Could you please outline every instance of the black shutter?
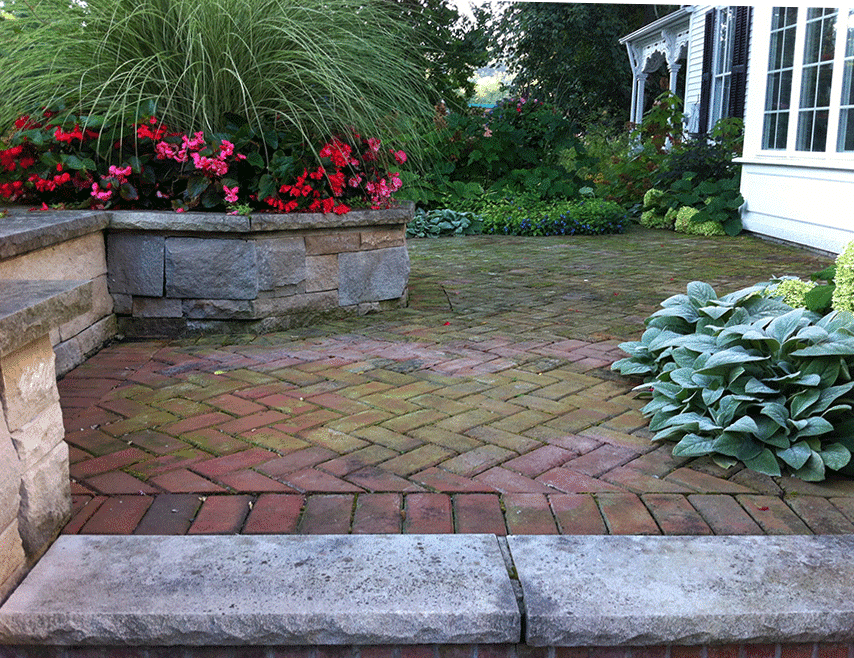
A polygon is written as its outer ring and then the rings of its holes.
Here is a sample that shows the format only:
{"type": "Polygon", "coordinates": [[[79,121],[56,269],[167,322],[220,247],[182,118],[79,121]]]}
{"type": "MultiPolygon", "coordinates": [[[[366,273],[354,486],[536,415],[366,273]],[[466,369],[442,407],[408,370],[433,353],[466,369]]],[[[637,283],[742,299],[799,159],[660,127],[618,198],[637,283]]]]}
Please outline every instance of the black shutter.
{"type": "Polygon", "coordinates": [[[734,27],[734,46],[729,103],[726,116],[744,118],[744,112],[747,82],[747,67],[748,63],[751,17],[751,6],[740,6],[735,8],[734,27]]]}
{"type": "Polygon", "coordinates": [[[709,110],[713,72],[712,71],[714,47],[714,34],[716,10],[710,10],[705,17],[705,24],[702,65],[701,88],[698,128],[698,134],[706,134],[708,129],[709,110]]]}

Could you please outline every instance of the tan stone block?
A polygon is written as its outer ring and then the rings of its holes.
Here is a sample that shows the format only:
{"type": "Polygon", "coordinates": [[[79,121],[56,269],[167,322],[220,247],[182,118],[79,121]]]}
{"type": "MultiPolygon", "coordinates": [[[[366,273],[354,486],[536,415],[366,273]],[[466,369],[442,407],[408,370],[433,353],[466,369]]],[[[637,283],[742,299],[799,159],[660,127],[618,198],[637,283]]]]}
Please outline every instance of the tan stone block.
{"type": "Polygon", "coordinates": [[[338,258],[336,254],[328,255],[311,256],[306,258],[306,292],[313,292],[337,290],[338,284],[338,258]]]}
{"type": "Polygon", "coordinates": [[[106,274],[107,268],[103,234],[99,231],[31,252],[0,262],[0,279],[25,280],[89,280],[106,274]]]}
{"type": "Polygon", "coordinates": [[[361,233],[361,250],[367,250],[399,246],[405,245],[405,231],[403,227],[396,228],[363,230],[361,233]]]}
{"type": "Polygon", "coordinates": [[[21,467],[20,460],[16,451],[2,415],[0,415],[0,528],[5,527],[16,518],[19,506],[19,493],[21,477],[21,467]]]}
{"type": "Polygon", "coordinates": [[[0,531],[0,601],[4,600],[18,584],[23,576],[26,564],[26,559],[20,534],[17,519],[13,519],[11,523],[0,531]]]}
{"type": "Polygon", "coordinates": [[[80,333],[95,323],[113,312],[113,301],[108,291],[106,274],[93,279],[92,306],[90,310],[63,324],[60,328],[60,341],[64,341],[80,333]]]}
{"type": "Polygon", "coordinates": [[[355,230],[341,230],[339,231],[309,235],[305,236],[305,246],[307,255],[312,255],[335,254],[343,252],[350,252],[359,251],[361,241],[359,232],[355,230]]]}
{"type": "Polygon", "coordinates": [[[45,335],[0,358],[0,390],[8,429],[13,432],[22,427],[51,405],[58,402],[59,397],[56,385],[55,358],[49,337],[45,335]]]}
{"type": "Polygon", "coordinates": [[[20,533],[25,552],[31,558],[38,556],[56,536],[70,517],[71,511],[68,447],[65,442],[61,442],[53,450],[40,461],[22,474],[21,501],[18,518],[20,533]]]}
{"type": "Polygon", "coordinates": [[[11,438],[20,461],[22,471],[26,472],[47,455],[54,450],[57,445],[63,443],[64,435],[64,430],[61,407],[57,401],[43,411],[31,421],[20,428],[11,433],[11,438]]]}

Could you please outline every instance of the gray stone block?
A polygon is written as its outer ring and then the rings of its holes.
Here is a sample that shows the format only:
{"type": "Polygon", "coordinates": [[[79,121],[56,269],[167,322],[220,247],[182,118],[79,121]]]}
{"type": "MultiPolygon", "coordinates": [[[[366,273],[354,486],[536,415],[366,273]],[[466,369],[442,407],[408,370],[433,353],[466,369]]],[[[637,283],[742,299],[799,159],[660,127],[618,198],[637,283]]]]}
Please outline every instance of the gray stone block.
{"type": "Polygon", "coordinates": [[[255,319],[254,305],[252,301],[244,300],[191,299],[182,301],[183,315],[189,319],[222,319],[226,320],[237,319],[255,319]]]}
{"type": "Polygon", "coordinates": [[[166,239],[166,296],[177,298],[217,299],[255,299],[258,293],[258,271],[254,241],[234,239],[213,239],[186,237],[175,237],[166,239]]]}
{"type": "Polygon", "coordinates": [[[497,540],[492,535],[250,536],[64,536],[59,538],[0,610],[0,643],[16,644],[157,645],[267,645],[513,643],[520,641],[520,614],[497,540]]]}
{"type": "Polygon", "coordinates": [[[86,313],[92,304],[92,293],[93,285],[91,281],[55,281],[5,280],[0,283],[4,294],[0,296],[0,354],[9,353],[44,335],[49,335],[51,331],[74,317],[86,313]]]}
{"type": "Polygon", "coordinates": [[[132,307],[132,314],[134,317],[153,318],[171,318],[182,317],[182,301],[178,299],[159,297],[134,297],[132,307]]]}
{"type": "Polygon", "coordinates": [[[300,237],[292,238],[277,237],[257,240],[256,245],[258,265],[259,290],[270,291],[285,287],[290,289],[306,280],[306,252],[304,240],[300,237]]]}
{"type": "Polygon", "coordinates": [[[854,535],[837,536],[721,536],[717,537],[581,536],[511,536],[507,538],[523,591],[527,644],[534,646],[609,646],[722,643],[833,642],[854,639],[854,599],[851,594],[854,583],[854,535]]]}
{"type": "Polygon", "coordinates": [[[110,232],[107,236],[107,256],[109,289],[111,293],[117,293],[155,297],[162,296],[164,289],[164,258],[165,240],[163,236],[146,235],[118,232],[110,232]]]}
{"type": "Polygon", "coordinates": [[[403,295],[407,285],[410,271],[410,263],[407,248],[404,246],[361,252],[339,254],[339,284],[338,289],[340,306],[348,306],[368,302],[399,298],[403,295]]]}

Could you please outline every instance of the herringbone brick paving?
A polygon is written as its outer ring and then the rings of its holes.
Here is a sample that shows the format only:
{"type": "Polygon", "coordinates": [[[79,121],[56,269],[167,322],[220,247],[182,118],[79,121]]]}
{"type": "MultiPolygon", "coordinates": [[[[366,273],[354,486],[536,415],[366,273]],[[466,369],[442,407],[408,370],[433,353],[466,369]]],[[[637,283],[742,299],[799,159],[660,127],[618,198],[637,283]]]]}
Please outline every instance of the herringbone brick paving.
{"type": "Polygon", "coordinates": [[[618,343],[640,336],[643,319],[693,279],[706,280],[723,293],[781,274],[807,275],[826,266],[828,259],[750,237],[705,239],[635,228],[623,236],[555,238],[475,237],[409,243],[412,265],[409,308],[270,334],[114,343],[66,376],[59,383],[70,451],[74,515],[65,533],[173,534],[196,533],[358,533],[707,534],[854,533],[854,481],[836,479],[817,484],[764,476],[736,467],[724,471],[706,459],[673,458],[670,445],[653,445],[631,385],[608,368],[621,354],[618,343]]]}

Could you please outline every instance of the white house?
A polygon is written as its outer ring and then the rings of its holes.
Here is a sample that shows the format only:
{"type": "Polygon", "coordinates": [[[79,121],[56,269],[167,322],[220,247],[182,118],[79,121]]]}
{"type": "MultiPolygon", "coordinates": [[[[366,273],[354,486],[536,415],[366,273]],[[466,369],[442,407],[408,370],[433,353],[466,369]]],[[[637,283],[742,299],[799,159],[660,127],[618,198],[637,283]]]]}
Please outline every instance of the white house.
{"type": "Polygon", "coordinates": [[[644,109],[643,79],[666,64],[672,90],[685,100],[688,133],[704,134],[723,116],[741,116],[746,121],[741,190],[746,201],[743,216],[745,230],[837,254],[854,236],[854,7],[746,7],[687,5],[623,38],[636,79],[631,119],[638,122],[644,109]],[[683,65],[686,69],[681,89],[678,72],[683,65]]]}

